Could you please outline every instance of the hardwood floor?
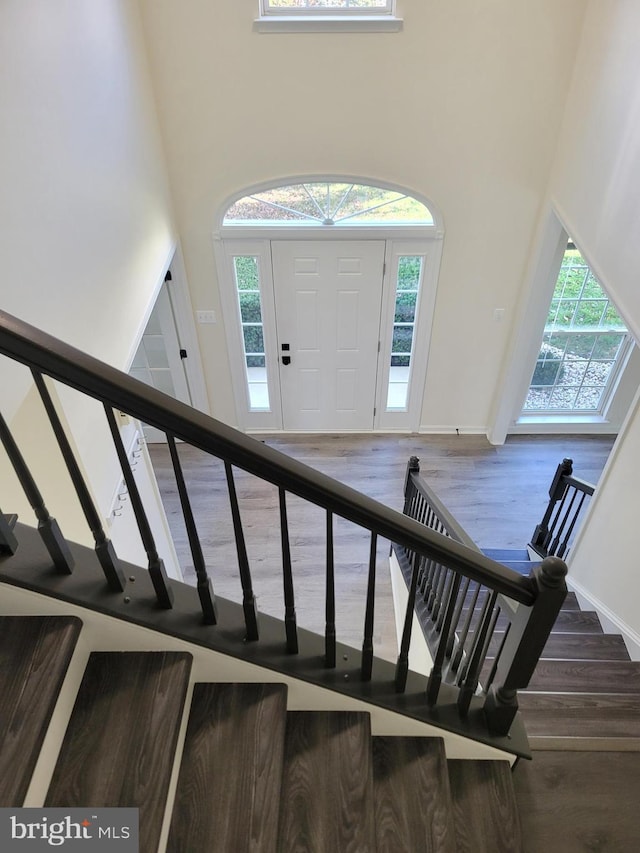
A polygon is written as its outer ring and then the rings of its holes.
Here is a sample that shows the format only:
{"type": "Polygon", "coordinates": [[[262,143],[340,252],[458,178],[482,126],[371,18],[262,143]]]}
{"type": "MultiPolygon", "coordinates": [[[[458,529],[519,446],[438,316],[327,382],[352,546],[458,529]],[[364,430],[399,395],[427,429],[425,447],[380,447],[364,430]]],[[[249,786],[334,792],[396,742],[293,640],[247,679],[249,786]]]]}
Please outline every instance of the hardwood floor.
{"type": "Polygon", "coordinates": [[[640,813],[638,809],[638,792],[640,788],[640,759],[637,752],[590,752],[536,751],[531,762],[521,762],[513,774],[513,778],[522,826],[525,853],[630,853],[637,850],[640,837],[640,813]]]}
{"type": "MultiPolygon", "coordinates": [[[[331,434],[323,435],[273,435],[257,437],[270,446],[333,477],[394,508],[402,509],[405,468],[410,455],[420,457],[422,474],[480,547],[524,547],[544,510],[553,473],[563,457],[573,458],[575,474],[585,480],[597,481],[615,439],[607,436],[511,436],[503,446],[491,446],[484,436],[437,436],[386,434],[331,434]]],[[[179,451],[209,571],[217,594],[239,602],[241,594],[223,463],[194,448],[180,444],[179,451]]],[[[237,487],[259,610],[283,618],[280,535],[277,489],[239,470],[236,474],[237,487]]],[[[324,512],[291,496],[287,498],[298,625],[323,633],[325,542],[324,512]]],[[[358,647],[362,644],[369,545],[369,534],[338,518],[334,527],[337,595],[337,639],[358,647]]],[[[167,445],[149,445],[149,449],[186,581],[195,579],[167,445]]],[[[395,661],[397,651],[388,566],[388,542],[377,542],[377,589],[374,653],[395,661]]]]}

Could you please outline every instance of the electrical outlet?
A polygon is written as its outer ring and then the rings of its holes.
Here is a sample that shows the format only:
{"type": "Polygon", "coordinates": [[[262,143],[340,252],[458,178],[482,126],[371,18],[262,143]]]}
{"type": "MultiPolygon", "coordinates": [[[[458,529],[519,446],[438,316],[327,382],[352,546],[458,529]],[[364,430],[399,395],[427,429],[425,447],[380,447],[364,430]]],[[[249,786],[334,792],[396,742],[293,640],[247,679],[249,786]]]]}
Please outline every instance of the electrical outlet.
{"type": "Polygon", "coordinates": [[[198,323],[203,324],[216,324],[216,312],[213,310],[197,310],[196,313],[196,318],[198,323]]]}

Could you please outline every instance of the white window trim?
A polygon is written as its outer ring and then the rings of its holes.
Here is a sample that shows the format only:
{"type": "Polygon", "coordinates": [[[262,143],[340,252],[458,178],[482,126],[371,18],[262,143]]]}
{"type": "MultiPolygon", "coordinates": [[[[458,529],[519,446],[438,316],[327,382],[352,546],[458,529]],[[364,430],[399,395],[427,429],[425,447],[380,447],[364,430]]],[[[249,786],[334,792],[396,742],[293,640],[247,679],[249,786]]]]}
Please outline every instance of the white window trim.
{"type": "Polygon", "coordinates": [[[259,32],[268,33],[319,32],[397,32],[403,29],[403,19],[395,15],[395,0],[388,0],[386,9],[349,8],[345,9],[327,8],[329,9],[307,8],[289,9],[269,8],[266,0],[260,0],[258,17],[254,20],[254,29],[259,32]]]}
{"type": "Polygon", "coordinates": [[[384,6],[371,7],[340,7],[330,6],[327,2],[324,6],[304,7],[293,5],[288,8],[280,6],[271,7],[270,0],[259,0],[260,15],[274,15],[279,16],[284,15],[330,15],[330,16],[347,14],[348,15],[391,15],[395,14],[395,0],[384,0],[384,6]]]}

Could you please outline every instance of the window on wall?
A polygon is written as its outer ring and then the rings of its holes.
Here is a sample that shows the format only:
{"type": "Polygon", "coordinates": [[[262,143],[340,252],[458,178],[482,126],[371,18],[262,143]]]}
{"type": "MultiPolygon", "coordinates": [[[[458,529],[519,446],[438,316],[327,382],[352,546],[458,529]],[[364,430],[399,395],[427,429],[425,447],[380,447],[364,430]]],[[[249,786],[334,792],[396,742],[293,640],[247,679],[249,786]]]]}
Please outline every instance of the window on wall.
{"type": "Polygon", "coordinates": [[[242,332],[244,364],[250,411],[268,411],[270,407],[268,382],[267,377],[263,319],[259,283],[258,260],[257,256],[237,256],[232,259],[242,332]]]}
{"type": "Polygon", "coordinates": [[[622,318],[574,244],[570,240],[562,261],[547,319],[539,354],[523,409],[523,415],[598,415],[603,413],[612,387],[628,352],[631,340],[622,318]]]}
{"type": "Polygon", "coordinates": [[[292,32],[308,30],[321,32],[358,31],[398,32],[402,29],[403,20],[395,15],[395,0],[259,0],[259,15],[255,22],[256,30],[263,32],[292,32]]]}
{"type": "Polygon", "coordinates": [[[395,5],[394,0],[261,0],[261,14],[281,14],[310,13],[315,15],[320,14],[360,13],[391,14],[395,5]]]}
{"type": "Polygon", "coordinates": [[[398,191],[352,183],[328,182],[310,182],[279,187],[256,193],[241,198],[228,208],[223,221],[223,226],[306,226],[310,227],[381,226],[434,226],[434,220],[430,211],[422,202],[398,191]]]}
{"type": "Polygon", "coordinates": [[[396,286],[394,310],[392,343],[386,405],[388,410],[404,410],[407,406],[409,385],[414,346],[416,313],[424,260],[424,256],[399,256],[396,274],[396,286]]]}

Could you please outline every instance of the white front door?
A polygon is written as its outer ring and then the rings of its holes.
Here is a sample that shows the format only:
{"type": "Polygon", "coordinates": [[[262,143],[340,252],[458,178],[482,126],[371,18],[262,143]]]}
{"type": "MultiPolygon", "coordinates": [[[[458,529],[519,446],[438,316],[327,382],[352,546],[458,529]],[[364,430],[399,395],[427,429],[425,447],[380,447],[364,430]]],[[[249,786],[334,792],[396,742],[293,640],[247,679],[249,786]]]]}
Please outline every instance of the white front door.
{"type": "Polygon", "coordinates": [[[385,245],[380,241],[276,241],[271,244],[283,423],[284,430],[368,430],[373,429],[385,245]]]}

